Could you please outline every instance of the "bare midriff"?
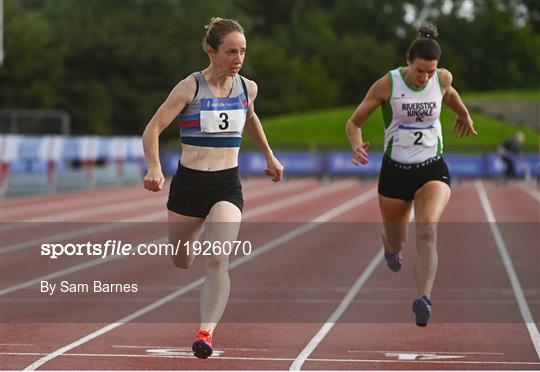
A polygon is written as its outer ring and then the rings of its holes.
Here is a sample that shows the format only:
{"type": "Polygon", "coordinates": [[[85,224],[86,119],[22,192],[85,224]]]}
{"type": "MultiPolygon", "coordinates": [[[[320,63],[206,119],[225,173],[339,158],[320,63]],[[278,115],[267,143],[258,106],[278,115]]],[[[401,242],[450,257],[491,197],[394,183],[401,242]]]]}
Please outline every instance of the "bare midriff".
{"type": "Polygon", "coordinates": [[[217,171],[236,167],[238,164],[238,159],[239,147],[209,147],[195,146],[186,144],[182,144],[182,151],[180,163],[187,168],[204,171],[217,171]]]}

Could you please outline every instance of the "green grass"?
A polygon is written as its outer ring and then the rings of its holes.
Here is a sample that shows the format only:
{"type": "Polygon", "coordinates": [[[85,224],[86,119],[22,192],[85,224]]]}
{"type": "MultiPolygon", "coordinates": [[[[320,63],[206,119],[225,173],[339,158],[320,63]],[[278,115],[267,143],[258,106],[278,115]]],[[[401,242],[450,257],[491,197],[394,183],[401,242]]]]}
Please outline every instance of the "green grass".
{"type": "Polygon", "coordinates": [[[508,101],[513,100],[540,101],[540,90],[526,90],[524,91],[499,91],[477,92],[467,92],[462,95],[464,100],[501,100],[508,101]]]}
{"type": "MultiPolygon", "coordinates": [[[[345,133],[345,123],[356,107],[351,106],[311,112],[289,114],[281,116],[262,118],[264,129],[272,148],[277,149],[348,149],[349,147],[345,133]]],[[[522,130],[526,135],[526,143],[524,149],[533,152],[538,150],[539,134],[526,127],[518,127],[478,113],[471,113],[479,136],[457,139],[452,134],[455,115],[449,108],[444,107],[441,116],[445,151],[481,152],[492,151],[505,139],[515,134],[518,130],[522,130]]],[[[363,139],[371,143],[372,149],[376,151],[382,151],[384,138],[383,120],[381,110],[379,109],[362,125],[363,139]]],[[[254,148],[253,144],[244,135],[244,142],[243,147],[254,148]]]]}

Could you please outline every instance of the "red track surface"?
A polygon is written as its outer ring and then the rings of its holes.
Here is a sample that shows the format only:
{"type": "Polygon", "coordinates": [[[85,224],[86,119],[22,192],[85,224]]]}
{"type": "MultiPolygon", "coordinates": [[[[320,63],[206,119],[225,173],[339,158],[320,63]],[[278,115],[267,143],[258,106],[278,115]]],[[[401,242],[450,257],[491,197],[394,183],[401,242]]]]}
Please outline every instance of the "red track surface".
{"type": "Polygon", "coordinates": [[[198,325],[198,281],[203,273],[201,257],[189,271],[175,269],[168,258],[136,256],[103,261],[99,257],[77,256],[52,260],[39,255],[39,239],[49,243],[52,235],[71,234],[64,242],[104,241],[111,238],[135,243],[163,239],[166,225],[153,223],[165,221],[166,192],[151,194],[138,187],[105,189],[94,192],[12,199],[2,203],[1,307],[0,356],[2,369],[22,369],[30,366],[42,369],[187,369],[236,370],[289,369],[293,364],[311,370],[406,369],[540,369],[539,345],[535,345],[530,332],[540,323],[540,249],[540,200],[538,187],[522,184],[495,185],[488,182],[466,182],[454,186],[452,197],[438,230],[439,269],[432,300],[434,304],[432,320],[426,329],[414,326],[410,304],[416,293],[412,269],[415,252],[412,234],[405,252],[405,264],[400,273],[391,273],[380,259],[380,220],[374,184],[345,179],[324,184],[312,179],[297,179],[280,186],[261,179],[244,181],[246,204],[240,239],[252,241],[254,254],[231,259],[231,298],[223,319],[215,333],[215,355],[206,361],[194,359],[189,349],[198,325]],[[139,283],[137,294],[40,294],[39,281],[49,275],[49,281],[139,283]],[[495,238],[498,230],[534,323],[527,329],[512,285],[495,238]],[[123,324],[111,325],[185,286],[185,292],[123,324]],[[490,225],[479,194],[484,190],[497,225],[490,225]],[[360,277],[361,285],[347,303],[341,303],[360,277]],[[336,324],[325,324],[337,308],[341,310],[336,324]],[[89,226],[106,229],[84,233],[89,226]],[[328,222],[308,223],[317,218],[328,222]],[[95,222],[81,225],[66,222],[95,222]],[[257,256],[257,249],[269,249],[257,256]]]}

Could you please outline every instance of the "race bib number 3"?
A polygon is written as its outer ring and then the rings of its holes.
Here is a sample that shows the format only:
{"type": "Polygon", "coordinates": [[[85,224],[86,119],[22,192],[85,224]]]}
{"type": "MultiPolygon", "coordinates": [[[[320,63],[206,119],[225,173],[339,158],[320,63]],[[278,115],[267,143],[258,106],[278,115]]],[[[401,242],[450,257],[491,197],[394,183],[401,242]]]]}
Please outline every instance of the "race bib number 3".
{"type": "Polygon", "coordinates": [[[200,121],[201,125],[201,131],[207,133],[215,133],[238,132],[242,131],[245,123],[246,117],[245,111],[241,101],[238,99],[202,99],[201,102],[200,121]]]}
{"type": "Polygon", "coordinates": [[[406,128],[400,126],[398,129],[399,142],[400,146],[405,147],[417,146],[432,147],[437,144],[437,134],[435,128],[416,128],[404,127],[406,128]]]}

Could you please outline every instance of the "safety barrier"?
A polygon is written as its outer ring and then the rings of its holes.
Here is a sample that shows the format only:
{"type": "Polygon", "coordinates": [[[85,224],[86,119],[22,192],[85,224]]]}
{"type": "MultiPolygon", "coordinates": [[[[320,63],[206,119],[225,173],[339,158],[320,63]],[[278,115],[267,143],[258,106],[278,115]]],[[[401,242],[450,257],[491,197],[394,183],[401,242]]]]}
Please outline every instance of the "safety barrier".
{"type": "MultiPolygon", "coordinates": [[[[325,153],[311,152],[276,152],[276,155],[285,168],[287,176],[295,176],[314,175],[324,177],[354,176],[367,177],[376,177],[379,173],[383,154],[379,152],[369,152],[369,164],[358,166],[354,165],[351,160],[351,152],[345,151],[332,151],[325,153]]],[[[504,173],[505,167],[500,157],[495,154],[451,154],[443,155],[454,178],[501,177],[504,173]]],[[[240,173],[247,176],[262,175],[266,166],[266,160],[261,152],[240,152],[239,159],[239,169],[240,173]]],[[[540,156],[535,154],[527,154],[520,158],[515,158],[517,177],[540,177],[540,156]]],[[[170,175],[175,173],[180,154],[175,151],[162,155],[162,168],[166,174],[170,175]]]]}
{"type": "MultiPolygon", "coordinates": [[[[0,136],[0,195],[9,195],[51,192],[69,189],[92,189],[99,186],[140,182],[146,170],[142,141],[140,136],[75,136],[49,135],[43,136],[29,135],[4,134],[0,136]]],[[[286,176],[304,176],[309,175],[321,177],[359,176],[365,178],[376,177],[379,172],[383,154],[379,152],[369,152],[369,165],[355,166],[351,161],[351,153],[346,151],[312,152],[289,151],[279,151],[275,153],[286,170],[286,176]]],[[[451,153],[444,156],[453,178],[480,177],[498,178],[504,174],[505,165],[497,154],[457,154],[451,153]]],[[[263,175],[267,164],[262,153],[254,151],[240,151],[239,164],[240,173],[245,176],[263,175]]],[[[515,160],[517,176],[527,178],[540,178],[540,163],[538,154],[527,154],[515,160]]],[[[175,173],[180,155],[179,151],[165,152],[161,157],[162,169],[167,176],[175,173]]]]}
{"type": "Polygon", "coordinates": [[[140,181],[145,167],[141,136],[116,136],[112,137],[100,136],[27,135],[3,134],[0,138],[0,182],[2,195],[9,195],[51,192],[68,189],[92,189],[98,186],[110,184],[122,184],[140,181]]]}

